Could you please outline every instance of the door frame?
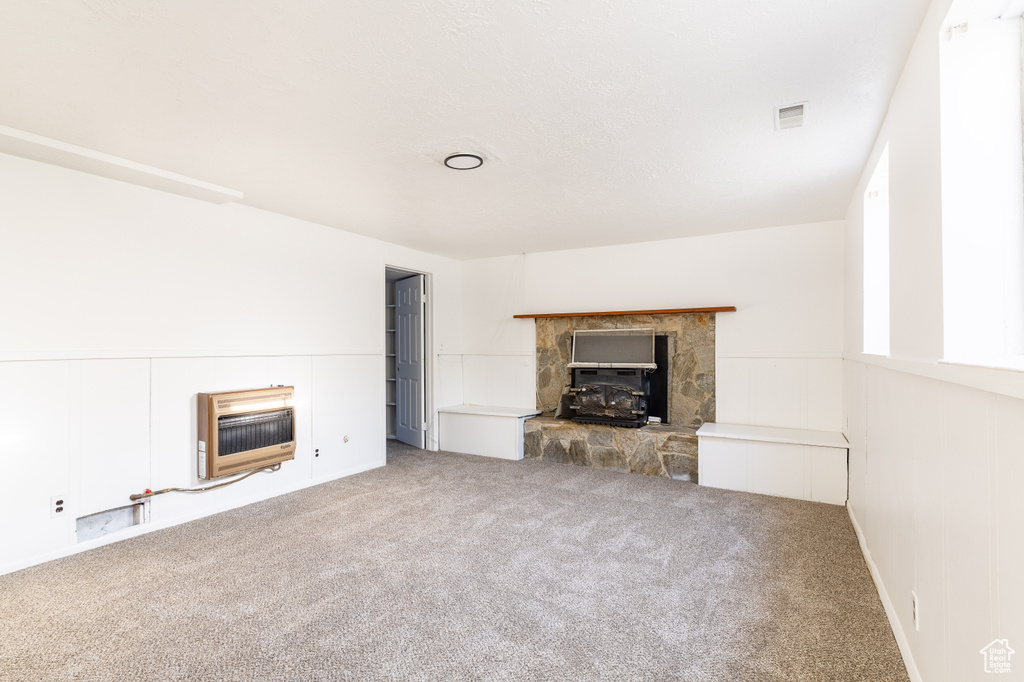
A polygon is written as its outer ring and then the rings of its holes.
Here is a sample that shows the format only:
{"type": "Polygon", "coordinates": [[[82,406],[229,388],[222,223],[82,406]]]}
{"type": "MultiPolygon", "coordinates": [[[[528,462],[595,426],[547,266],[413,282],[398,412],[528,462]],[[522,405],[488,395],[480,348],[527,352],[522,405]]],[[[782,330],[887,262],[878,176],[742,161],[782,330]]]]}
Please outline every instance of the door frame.
{"type": "MultiPolygon", "coordinates": [[[[424,397],[423,414],[426,422],[425,437],[425,450],[438,451],[437,415],[435,409],[434,387],[435,383],[434,323],[433,272],[396,264],[384,261],[381,273],[384,286],[388,287],[387,270],[399,271],[410,276],[423,275],[423,294],[425,298],[422,320],[423,328],[424,376],[423,393],[424,397]]],[[[387,343],[384,320],[381,320],[380,331],[382,342],[382,357],[386,352],[387,343]]],[[[381,299],[379,310],[384,314],[386,298],[386,289],[382,289],[380,293],[381,299]]],[[[386,421],[386,407],[382,402],[381,408],[385,411],[385,423],[386,421]]],[[[382,436],[386,442],[387,437],[385,432],[382,436]]]]}

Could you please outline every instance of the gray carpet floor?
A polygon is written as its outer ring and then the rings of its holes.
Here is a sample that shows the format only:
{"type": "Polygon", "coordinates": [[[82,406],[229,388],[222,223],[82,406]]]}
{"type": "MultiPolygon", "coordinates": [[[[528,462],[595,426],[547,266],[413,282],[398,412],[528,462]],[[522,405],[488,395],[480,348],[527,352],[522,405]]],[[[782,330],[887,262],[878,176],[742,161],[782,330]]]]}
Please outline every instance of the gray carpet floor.
{"type": "Polygon", "coordinates": [[[688,483],[535,461],[514,462],[447,453],[429,453],[390,446],[388,466],[0,577],[0,680],[37,680],[869,680],[873,682],[908,679],[845,508],[706,488],[688,483]]]}

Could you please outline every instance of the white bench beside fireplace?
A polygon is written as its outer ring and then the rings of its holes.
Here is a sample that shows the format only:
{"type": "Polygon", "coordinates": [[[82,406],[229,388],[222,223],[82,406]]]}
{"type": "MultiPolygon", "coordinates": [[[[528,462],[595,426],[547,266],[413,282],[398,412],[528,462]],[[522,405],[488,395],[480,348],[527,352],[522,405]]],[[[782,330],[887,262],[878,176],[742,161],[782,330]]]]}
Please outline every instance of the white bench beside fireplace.
{"type": "Polygon", "coordinates": [[[848,482],[847,457],[849,444],[843,433],[734,424],[706,423],[697,430],[698,444],[698,481],[700,485],[842,505],[847,502],[848,482]]]}
{"type": "Polygon", "coordinates": [[[516,460],[524,458],[524,419],[541,413],[539,409],[512,407],[469,405],[457,405],[438,409],[439,417],[439,448],[448,451],[516,460]]]}

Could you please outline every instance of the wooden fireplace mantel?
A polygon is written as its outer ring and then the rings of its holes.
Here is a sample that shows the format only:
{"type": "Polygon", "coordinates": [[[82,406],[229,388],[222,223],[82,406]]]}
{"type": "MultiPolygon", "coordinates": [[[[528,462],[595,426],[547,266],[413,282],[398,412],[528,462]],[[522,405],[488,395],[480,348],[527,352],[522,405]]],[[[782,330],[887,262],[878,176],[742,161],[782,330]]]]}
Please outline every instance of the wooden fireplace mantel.
{"type": "Polygon", "coordinates": [[[591,312],[559,313],[535,314],[521,314],[513,315],[514,318],[549,318],[572,317],[609,316],[638,315],[656,315],[702,313],[735,312],[736,306],[715,307],[650,310],[591,312]]]}

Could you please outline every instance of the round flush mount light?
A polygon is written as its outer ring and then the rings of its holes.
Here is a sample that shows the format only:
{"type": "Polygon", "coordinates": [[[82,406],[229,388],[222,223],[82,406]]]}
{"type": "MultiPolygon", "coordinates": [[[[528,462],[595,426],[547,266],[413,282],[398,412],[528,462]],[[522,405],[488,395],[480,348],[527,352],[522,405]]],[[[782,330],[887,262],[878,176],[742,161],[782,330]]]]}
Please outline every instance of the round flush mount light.
{"type": "Polygon", "coordinates": [[[444,163],[448,168],[459,170],[470,170],[480,167],[483,163],[483,158],[479,155],[467,153],[456,153],[445,158],[444,163]]]}

